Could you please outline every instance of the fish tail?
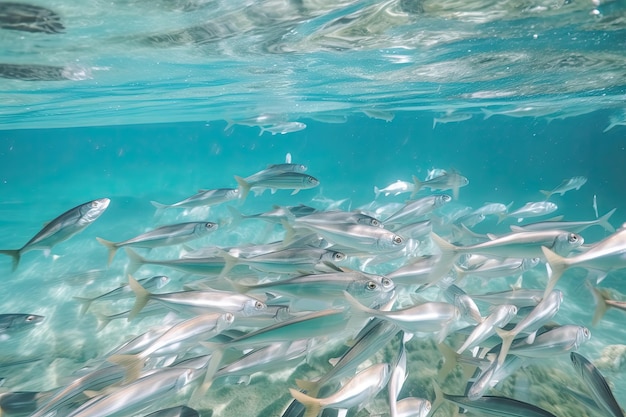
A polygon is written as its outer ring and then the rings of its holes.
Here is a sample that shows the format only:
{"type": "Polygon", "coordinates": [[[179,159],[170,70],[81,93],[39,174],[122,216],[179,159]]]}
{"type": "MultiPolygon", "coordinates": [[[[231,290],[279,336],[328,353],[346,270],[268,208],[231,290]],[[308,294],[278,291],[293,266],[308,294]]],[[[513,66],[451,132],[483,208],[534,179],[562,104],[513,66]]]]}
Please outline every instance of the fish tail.
{"type": "Polygon", "coordinates": [[[241,294],[246,294],[253,287],[228,279],[229,278],[224,278],[224,280],[228,282],[232,288],[232,289],[241,294]]]}
{"type": "Polygon", "coordinates": [[[569,267],[569,265],[566,258],[562,257],[544,246],[541,247],[543,253],[546,258],[549,268],[549,279],[544,294],[544,298],[551,292],[562,275],[565,270],[569,267]]]}
{"type": "Polygon", "coordinates": [[[240,200],[244,202],[251,188],[251,184],[247,182],[244,178],[237,176],[235,176],[235,180],[236,180],[239,186],[240,190],[240,200]]]}
{"type": "Polygon", "coordinates": [[[234,207],[230,205],[226,207],[229,211],[231,215],[231,220],[230,218],[229,225],[232,227],[237,227],[239,224],[244,218],[242,214],[234,207]]]}
{"type": "Polygon", "coordinates": [[[163,211],[169,207],[168,205],[160,203],[156,201],[150,201],[150,202],[156,209],[155,216],[158,217],[162,215],[163,211]]]}
{"type": "Polygon", "coordinates": [[[292,225],[287,222],[289,221],[284,220],[280,220],[282,225],[285,230],[285,236],[283,239],[283,247],[287,247],[288,246],[293,242],[296,235],[296,231],[292,225]]]}
{"type": "Polygon", "coordinates": [[[597,224],[603,227],[606,231],[610,233],[614,233],[615,232],[615,228],[608,222],[609,219],[613,214],[616,210],[615,208],[610,211],[604,215],[600,217],[597,221],[597,224]]]}
{"type": "Polygon", "coordinates": [[[0,250],[0,254],[2,254],[7,255],[12,257],[12,271],[14,271],[17,269],[21,256],[20,250],[19,249],[17,250],[0,250]]]}
{"type": "Polygon", "coordinates": [[[87,298],[75,296],[73,298],[81,303],[81,309],[79,314],[81,318],[82,317],[84,316],[90,307],[91,303],[95,300],[92,298],[87,298]]]}
{"type": "Polygon", "coordinates": [[[414,183],[414,189],[410,197],[411,198],[413,198],[419,191],[422,187],[422,182],[414,175],[413,174],[412,179],[414,183]]]}
{"type": "Polygon", "coordinates": [[[496,113],[492,111],[487,109],[488,108],[481,108],[482,113],[483,111],[484,116],[483,120],[487,120],[488,119],[496,113]]]}
{"type": "Polygon", "coordinates": [[[238,264],[239,258],[233,256],[229,253],[220,249],[217,254],[223,258],[225,263],[223,268],[218,277],[220,279],[224,278],[229,271],[238,264]]]}
{"type": "Polygon", "coordinates": [[[551,197],[552,193],[551,191],[541,190],[540,189],[540,193],[544,195],[545,196],[545,200],[547,200],[551,197]]]}
{"type": "Polygon", "coordinates": [[[595,326],[602,318],[610,306],[606,304],[607,295],[603,293],[592,285],[589,281],[585,281],[586,285],[592,293],[596,306],[593,317],[592,322],[592,326],[595,326]]]}
{"type": "Polygon", "coordinates": [[[313,397],[317,396],[320,388],[318,381],[312,381],[308,380],[296,379],[295,382],[297,386],[301,389],[306,391],[309,396],[313,397]]]}
{"type": "Polygon", "coordinates": [[[319,400],[292,388],[289,389],[291,394],[296,400],[304,405],[305,409],[304,417],[317,417],[322,409],[322,406],[319,400]]]}
{"type": "Polygon", "coordinates": [[[444,359],[443,364],[441,368],[438,373],[437,379],[443,382],[450,372],[455,369],[458,363],[458,358],[459,354],[450,348],[449,346],[442,342],[437,344],[437,348],[442,354],[444,359]]]}
{"type": "Polygon", "coordinates": [[[129,259],[129,263],[127,267],[127,274],[132,274],[136,272],[142,265],[146,263],[146,259],[141,256],[133,250],[129,248],[124,248],[125,252],[126,252],[129,259]]]}
{"type": "Polygon", "coordinates": [[[500,367],[504,362],[505,358],[516,335],[516,333],[498,328],[495,328],[496,332],[502,340],[502,344],[500,350],[497,360],[500,367]]]}
{"type": "Polygon", "coordinates": [[[211,357],[208,362],[206,372],[202,383],[196,389],[193,393],[190,399],[190,404],[197,404],[200,400],[208,391],[213,383],[215,375],[218,370],[223,358],[223,348],[217,348],[211,353],[211,357]]]}
{"type": "Polygon", "coordinates": [[[110,241],[97,237],[96,236],[96,240],[108,249],[108,260],[107,265],[111,264],[116,253],[118,249],[118,247],[114,242],[110,241]]]}
{"type": "Polygon", "coordinates": [[[434,415],[436,410],[444,403],[445,398],[440,386],[439,385],[436,381],[433,381],[433,386],[435,397],[434,401],[432,402],[431,411],[428,415],[434,415]]]}
{"type": "Polygon", "coordinates": [[[350,306],[350,313],[346,327],[346,331],[350,332],[354,331],[355,334],[363,327],[364,321],[369,319],[370,316],[378,316],[378,311],[367,307],[362,304],[347,291],[343,291],[344,296],[346,300],[350,306]]]}
{"type": "Polygon", "coordinates": [[[128,276],[129,280],[129,284],[136,296],[136,300],[132,310],[131,311],[128,316],[128,321],[131,321],[145,306],[148,303],[151,293],[146,290],[129,274],[128,276]]]}
{"type": "Polygon", "coordinates": [[[439,249],[441,253],[440,260],[430,273],[431,281],[438,280],[450,271],[458,255],[458,247],[448,242],[432,231],[430,235],[432,241],[439,249]]]}
{"type": "Polygon", "coordinates": [[[130,382],[138,379],[142,369],[144,365],[144,361],[139,355],[133,354],[116,354],[118,355],[113,355],[108,358],[107,357],[107,361],[121,366],[125,368],[126,372],[126,376],[125,381],[130,382]]]}
{"type": "Polygon", "coordinates": [[[98,325],[96,331],[97,332],[98,332],[105,328],[111,321],[111,319],[107,316],[101,313],[95,312],[97,313],[95,313],[98,325]]]}

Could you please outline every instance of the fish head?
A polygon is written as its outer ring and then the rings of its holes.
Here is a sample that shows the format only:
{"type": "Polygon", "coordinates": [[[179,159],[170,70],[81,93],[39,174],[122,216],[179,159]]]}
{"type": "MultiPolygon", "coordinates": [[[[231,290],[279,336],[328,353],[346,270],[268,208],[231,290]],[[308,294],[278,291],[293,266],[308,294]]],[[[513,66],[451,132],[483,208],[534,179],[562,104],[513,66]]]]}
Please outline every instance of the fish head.
{"type": "Polygon", "coordinates": [[[154,278],[156,281],[156,288],[159,289],[163,288],[166,285],[170,282],[170,278],[166,276],[158,276],[154,278]]]}
{"type": "Polygon", "coordinates": [[[576,347],[580,346],[583,343],[587,342],[591,337],[591,333],[589,329],[583,326],[579,326],[576,337],[576,347]]]}
{"type": "Polygon", "coordinates": [[[315,187],[319,185],[319,180],[312,176],[308,175],[306,175],[304,181],[304,183],[307,188],[311,188],[315,187]]]}
{"type": "Polygon", "coordinates": [[[204,222],[206,223],[201,223],[195,226],[194,230],[194,234],[197,236],[203,236],[212,232],[218,229],[218,227],[219,227],[217,223],[209,222],[204,222]]]}
{"type": "Polygon", "coordinates": [[[360,215],[357,219],[357,223],[375,227],[383,228],[384,227],[382,223],[377,219],[373,217],[365,215],[360,215]]]}
{"type": "Polygon", "coordinates": [[[83,224],[88,224],[94,221],[106,210],[110,203],[110,199],[106,198],[100,198],[87,203],[83,204],[80,209],[81,217],[79,222],[83,224]]]}
{"type": "Polygon", "coordinates": [[[584,238],[580,235],[576,233],[567,232],[563,232],[558,235],[555,240],[553,244],[552,250],[557,253],[561,255],[565,255],[569,253],[573,250],[581,246],[584,242],[584,238]]]}
{"type": "Polygon", "coordinates": [[[240,189],[238,188],[234,189],[232,189],[226,192],[226,197],[229,199],[237,199],[240,195],[240,189]]]}
{"type": "Polygon", "coordinates": [[[339,263],[346,260],[347,256],[343,253],[338,251],[327,250],[329,251],[324,252],[320,259],[322,262],[339,263]]]}
{"type": "Polygon", "coordinates": [[[222,314],[218,317],[216,326],[218,330],[218,332],[220,332],[230,327],[233,323],[235,319],[235,318],[234,314],[233,314],[229,312],[222,314]]]}
{"type": "Polygon", "coordinates": [[[384,234],[378,239],[377,244],[378,249],[382,251],[393,251],[402,249],[405,247],[406,243],[405,239],[399,235],[390,232],[384,234]]]}
{"type": "Polygon", "coordinates": [[[542,258],[536,257],[532,258],[525,258],[522,262],[522,266],[524,270],[525,271],[531,269],[535,267],[540,263],[541,259],[542,258]]]}
{"type": "Polygon", "coordinates": [[[243,315],[247,317],[250,316],[254,316],[260,314],[266,310],[267,308],[266,304],[259,300],[255,299],[250,299],[245,301],[242,311],[243,315]]]}
{"type": "Polygon", "coordinates": [[[30,314],[26,315],[20,316],[19,323],[15,323],[20,327],[22,326],[33,325],[38,325],[42,323],[45,319],[45,317],[38,315],[30,314]]]}
{"type": "Polygon", "coordinates": [[[452,201],[452,197],[450,195],[444,194],[440,194],[442,195],[438,195],[435,200],[435,207],[440,207],[452,201]]]}

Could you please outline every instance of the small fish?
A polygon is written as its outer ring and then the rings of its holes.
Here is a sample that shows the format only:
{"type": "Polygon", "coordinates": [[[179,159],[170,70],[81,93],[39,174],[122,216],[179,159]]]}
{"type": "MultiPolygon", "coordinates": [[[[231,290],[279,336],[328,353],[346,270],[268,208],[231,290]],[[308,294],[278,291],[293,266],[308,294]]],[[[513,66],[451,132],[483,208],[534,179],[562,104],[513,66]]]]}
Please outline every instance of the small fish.
{"type": "Polygon", "coordinates": [[[164,226],[157,228],[124,241],[114,242],[97,237],[97,241],[106,247],[109,251],[108,264],[111,263],[118,249],[125,246],[148,248],[152,248],[183,243],[203,237],[218,229],[218,224],[210,222],[188,222],[164,226]]]}
{"type": "Polygon", "coordinates": [[[157,208],[157,216],[162,211],[169,208],[184,208],[205,207],[219,204],[239,198],[240,193],[239,189],[227,188],[218,188],[220,189],[201,190],[197,193],[183,200],[170,204],[163,204],[155,201],[151,201],[152,205],[157,208]]]}
{"type": "Polygon", "coordinates": [[[620,406],[617,402],[608,384],[605,379],[595,366],[587,359],[583,356],[575,352],[571,352],[570,356],[572,364],[585,383],[594,400],[599,407],[607,412],[611,417],[624,417],[624,414],[620,406]]]}
{"type": "Polygon", "coordinates": [[[620,114],[610,115],[609,120],[610,124],[603,130],[603,133],[605,133],[612,129],[616,126],[626,126],[626,109],[622,109],[621,113],[620,114]]]}
{"type": "Polygon", "coordinates": [[[41,324],[46,317],[32,314],[10,314],[0,314],[0,338],[5,337],[10,334],[11,334],[26,330],[35,325],[41,324]]]}
{"type": "Polygon", "coordinates": [[[543,216],[551,213],[557,210],[558,206],[552,202],[544,201],[542,202],[529,202],[520,208],[510,213],[509,213],[507,217],[516,218],[518,222],[522,222],[525,218],[543,216]]]}
{"type": "Polygon", "coordinates": [[[471,119],[473,115],[470,113],[463,113],[447,112],[447,113],[438,117],[433,118],[433,128],[434,130],[437,124],[455,123],[471,119]]]}
{"type": "Polygon", "coordinates": [[[415,222],[432,211],[449,203],[452,199],[448,194],[437,194],[410,201],[406,203],[383,221],[383,224],[391,230],[393,230],[415,222]]]}
{"type": "Polygon", "coordinates": [[[83,230],[101,216],[109,205],[110,201],[107,197],[82,204],[65,212],[51,221],[39,232],[25,244],[22,248],[14,250],[0,250],[0,254],[10,255],[13,259],[12,270],[15,271],[23,254],[29,251],[38,249],[43,250],[48,253],[53,246],[72,237],[83,230]]]}
{"type": "Polygon", "coordinates": [[[459,189],[469,184],[469,180],[455,171],[448,172],[444,171],[444,173],[433,178],[420,181],[417,177],[413,176],[413,180],[415,184],[415,193],[419,192],[420,189],[424,188],[428,188],[432,190],[452,190],[453,196],[454,199],[458,199],[459,189]]]}
{"type": "Polygon", "coordinates": [[[378,198],[380,194],[384,194],[386,196],[392,195],[395,196],[405,193],[413,193],[415,189],[414,183],[406,181],[398,180],[396,182],[392,183],[385,187],[381,189],[375,186],[374,187],[375,198],[378,198]]]}
{"type": "Polygon", "coordinates": [[[395,114],[389,111],[380,110],[372,109],[366,109],[361,111],[370,118],[374,119],[383,120],[387,122],[391,122],[395,117],[395,114]]]}
{"type": "Polygon", "coordinates": [[[532,358],[551,358],[556,355],[579,349],[580,345],[588,341],[591,337],[591,333],[586,327],[575,325],[563,325],[547,331],[537,336],[530,342],[526,339],[513,342],[508,352],[514,355],[532,358]]]}
{"type": "Polygon", "coordinates": [[[510,322],[517,314],[517,307],[513,305],[502,304],[494,308],[489,316],[486,317],[481,323],[477,325],[461,347],[456,351],[459,355],[464,351],[478,345],[496,332],[495,327],[501,328],[510,322]]]}
{"type": "Polygon", "coordinates": [[[600,226],[610,233],[615,232],[615,228],[609,223],[609,219],[614,213],[616,209],[613,209],[601,217],[591,221],[574,221],[570,222],[558,221],[549,221],[533,223],[519,226],[510,226],[512,231],[529,231],[552,230],[556,229],[569,231],[575,233],[579,233],[588,228],[596,225],[600,226]]]}
{"type": "Polygon", "coordinates": [[[550,191],[540,190],[540,192],[546,196],[546,200],[550,198],[554,194],[564,195],[567,191],[574,190],[578,190],[587,182],[587,178],[583,176],[577,176],[567,179],[563,180],[561,184],[550,191]]]}
{"type": "Polygon", "coordinates": [[[260,130],[259,136],[262,136],[265,132],[269,132],[273,135],[280,134],[282,135],[303,130],[308,126],[305,123],[292,121],[290,122],[282,122],[270,125],[271,126],[259,126],[260,130]]]}
{"type": "Polygon", "coordinates": [[[276,174],[259,179],[252,182],[239,176],[234,176],[239,186],[241,198],[244,201],[250,190],[253,189],[259,190],[258,195],[266,189],[270,189],[272,193],[279,189],[289,189],[293,190],[292,195],[297,194],[300,190],[313,188],[319,186],[319,180],[310,175],[299,172],[291,171],[281,171],[276,174]]]}

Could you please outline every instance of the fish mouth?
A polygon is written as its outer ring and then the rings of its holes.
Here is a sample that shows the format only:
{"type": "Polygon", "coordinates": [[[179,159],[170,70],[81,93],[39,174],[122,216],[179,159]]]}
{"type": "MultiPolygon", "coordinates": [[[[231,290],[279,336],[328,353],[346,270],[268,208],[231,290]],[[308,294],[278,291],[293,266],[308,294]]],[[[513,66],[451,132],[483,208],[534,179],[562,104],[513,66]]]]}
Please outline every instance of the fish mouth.
{"type": "Polygon", "coordinates": [[[108,198],[103,198],[95,200],[101,207],[102,209],[106,209],[108,207],[110,203],[110,199],[108,198]]]}

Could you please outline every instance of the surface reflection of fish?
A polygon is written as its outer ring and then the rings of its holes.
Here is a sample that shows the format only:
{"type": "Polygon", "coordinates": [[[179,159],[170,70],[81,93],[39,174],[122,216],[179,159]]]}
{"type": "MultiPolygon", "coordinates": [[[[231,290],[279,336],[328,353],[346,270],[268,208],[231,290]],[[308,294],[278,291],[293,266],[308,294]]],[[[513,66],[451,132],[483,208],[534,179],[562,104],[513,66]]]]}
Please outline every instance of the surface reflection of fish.
{"type": "Polygon", "coordinates": [[[51,10],[43,7],[23,3],[11,2],[0,2],[0,28],[30,32],[40,32],[52,34],[61,32],[65,29],[58,14],[51,10]]]}
{"type": "Polygon", "coordinates": [[[13,259],[13,270],[17,269],[22,254],[37,249],[44,250],[47,254],[53,246],[68,239],[81,231],[101,216],[108,206],[111,201],[107,198],[102,198],[82,204],[62,214],[50,222],[21,248],[16,250],[0,250],[1,254],[10,255],[13,259]]]}

